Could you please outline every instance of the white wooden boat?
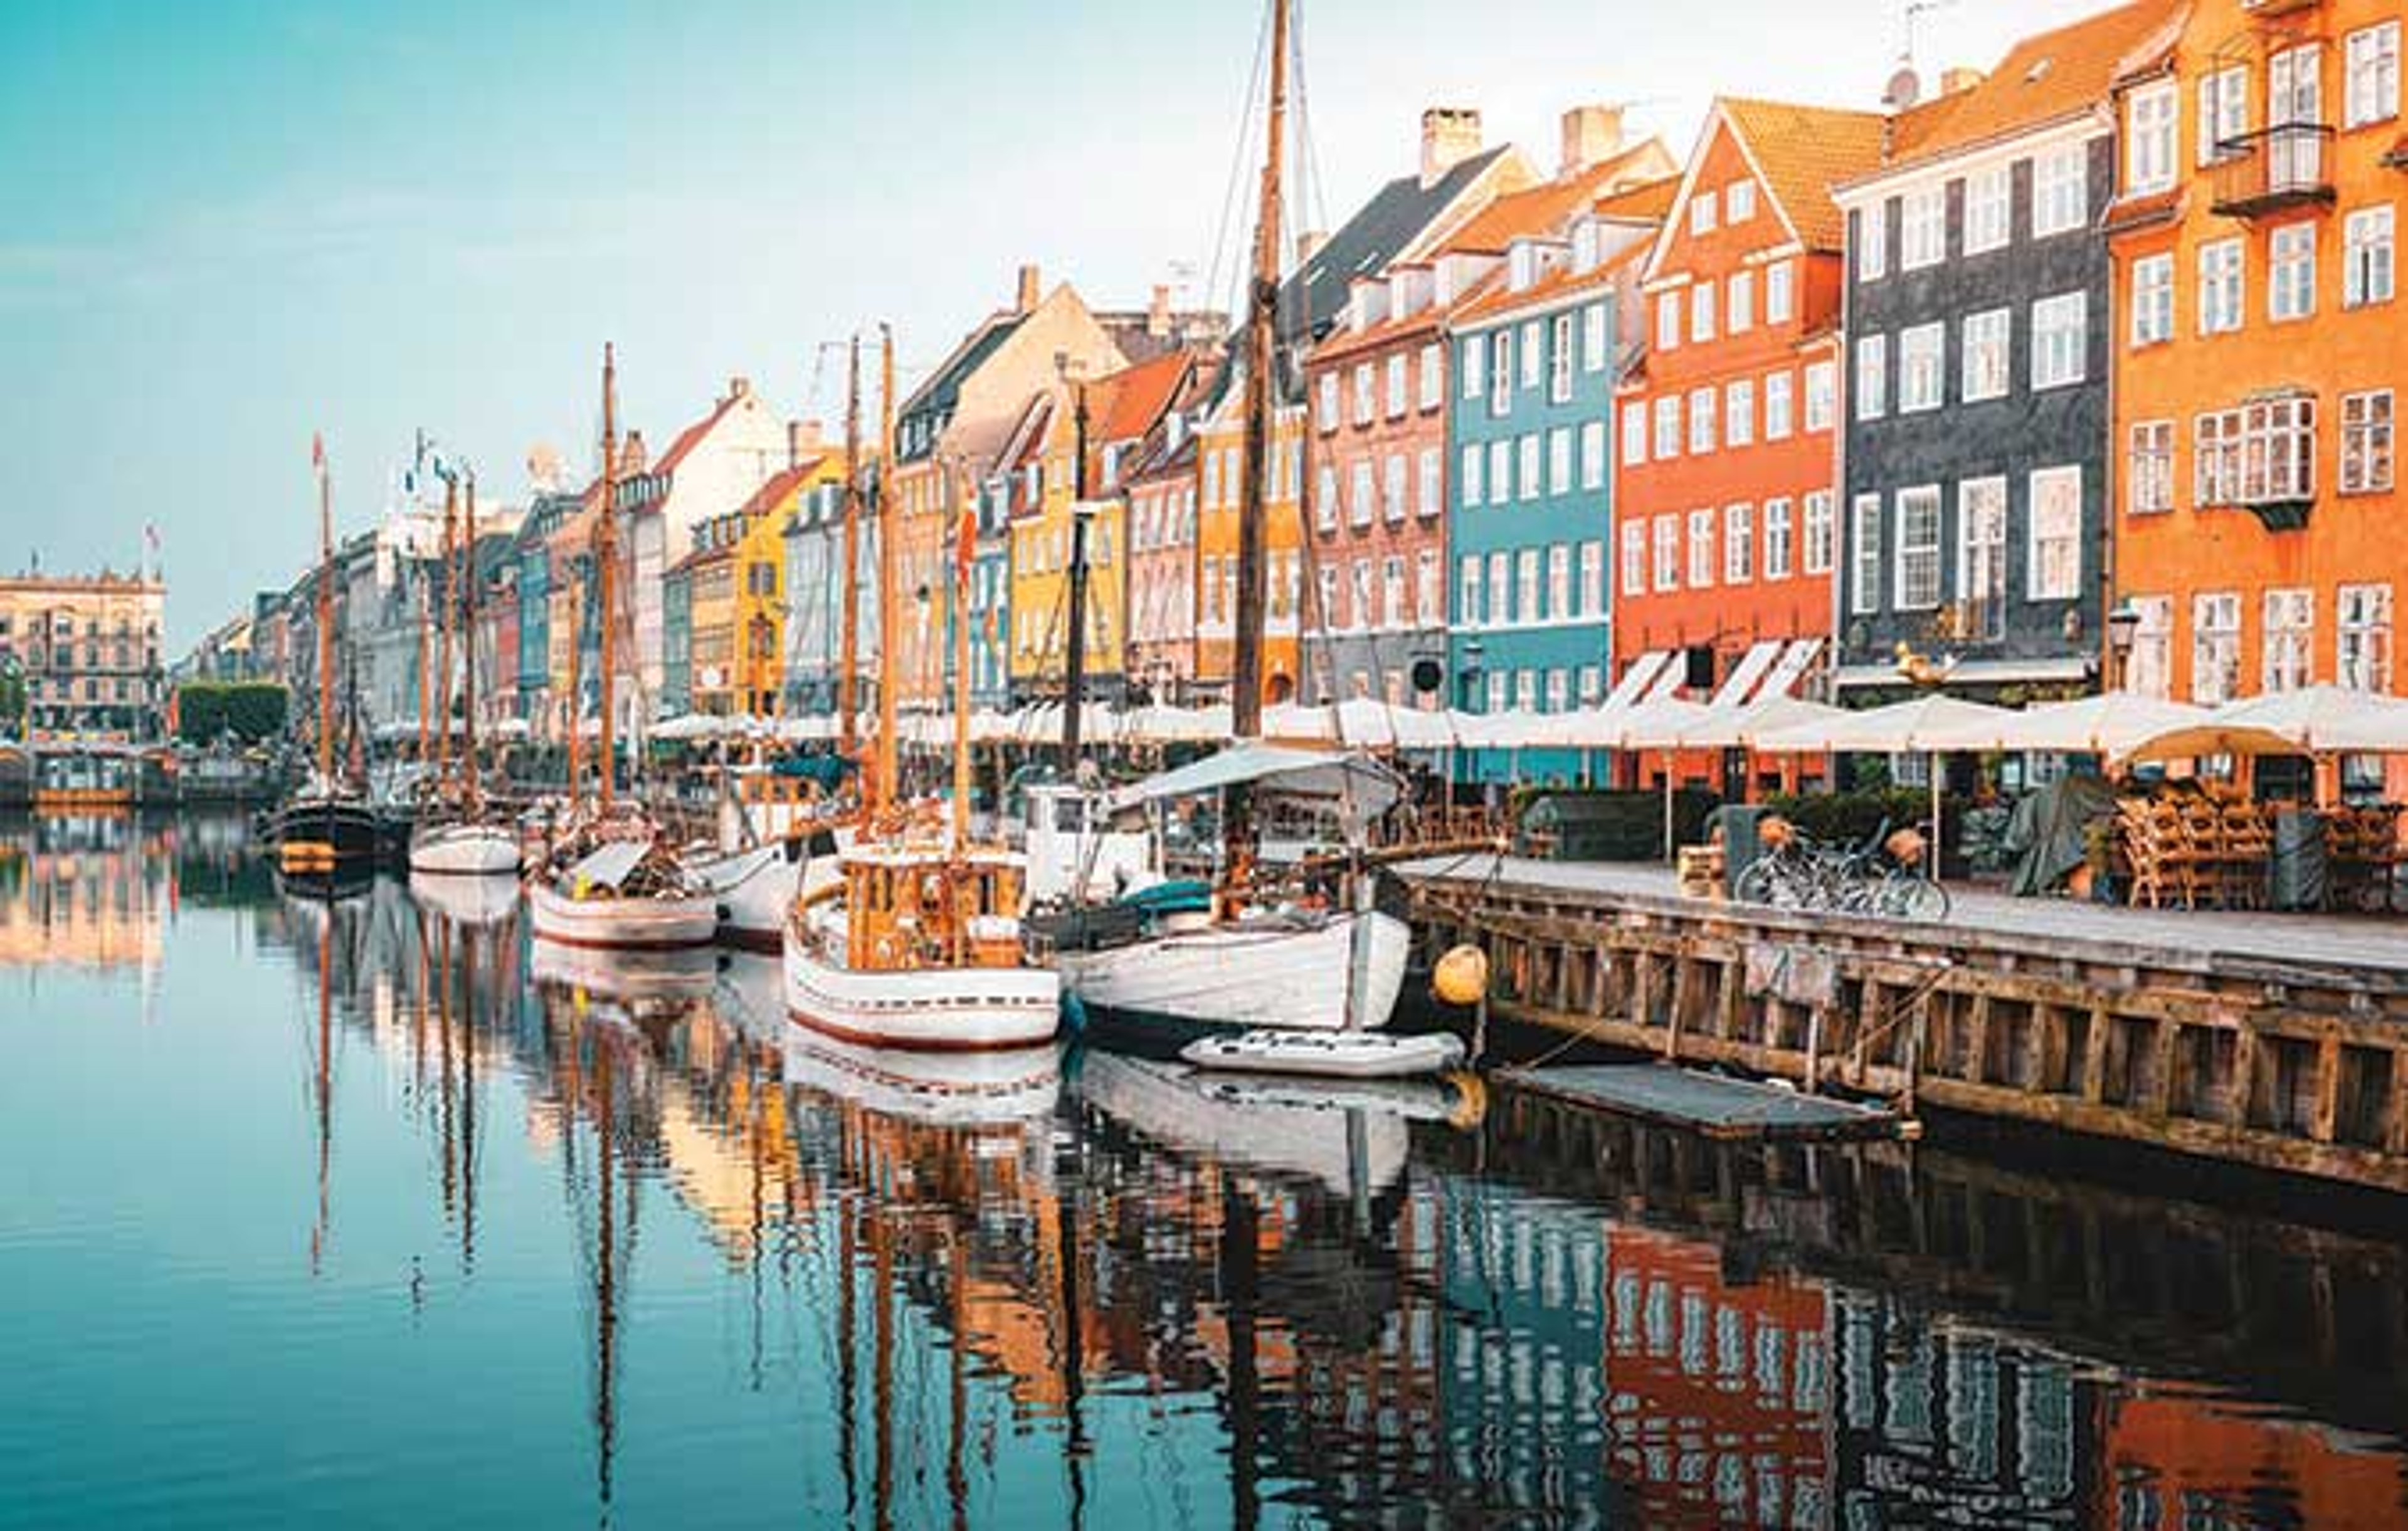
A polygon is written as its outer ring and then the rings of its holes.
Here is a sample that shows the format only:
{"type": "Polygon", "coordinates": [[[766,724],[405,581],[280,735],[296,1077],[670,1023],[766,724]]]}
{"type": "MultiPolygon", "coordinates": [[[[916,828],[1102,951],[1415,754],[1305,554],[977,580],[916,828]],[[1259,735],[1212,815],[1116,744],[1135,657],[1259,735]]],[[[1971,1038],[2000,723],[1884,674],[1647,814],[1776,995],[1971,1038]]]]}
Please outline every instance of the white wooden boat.
{"type": "Polygon", "coordinates": [[[664,950],[710,945],[717,931],[717,904],[708,894],[684,886],[657,893],[631,894],[623,889],[650,847],[639,840],[610,841],[555,877],[538,878],[528,884],[528,904],[534,934],[540,939],[569,946],[619,950],[664,950]]]}
{"type": "Polygon", "coordinates": [[[423,823],[412,832],[408,853],[408,868],[413,876],[516,879],[521,869],[521,847],[518,834],[508,824],[473,821],[423,823]]]}
{"type": "Polygon", "coordinates": [[[812,1030],[792,1026],[784,1047],[784,1081],[851,1101],[882,1114],[937,1125],[979,1125],[1026,1122],[1049,1117],[1055,1109],[1061,1086],[1060,1053],[1054,1045],[944,1052],[862,1047],[812,1030]]]}
{"type": "Polygon", "coordinates": [[[516,915],[521,889],[514,878],[433,876],[412,871],[408,885],[412,902],[456,925],[483,927],[500,924],[516,915]]]}
{"type": "Polygon", "coordinates": [[[1154,1018],[1214,1029],[1278,1028],[1333,1033],[1349,1027],[1374,1028],[1386,1024],[1401,990],[1412,940],[1404,921],[1373,911],[1306,915],[1265,914],[1095,950],[1056,952],[1054,960],[1067,990],[1090,1010],[1135,1018],[1154,1018]],[[1351,994],[1347,975],[1357,959],[1357,933],[1361,936],[1359,987],[1351,994]]]}
{"type": "MultiPolygon", "coordinates": [[[[784,989],[788,1011],[796,1023],[826,1037],[871,1048],[954,1052],[1018,1049],[1052,1043],[1059,1028],[1061,980],[1052,970],[1020,965],[905,966],[857,966],[849,958],[854,943],[846,907],[830,900],[798,911],[784,946],[784,989]]],[[[1017,950],[1017,921],[1008,916],[985,916],[981,940],[1017,950]]]]}
{"type": "MultiPolygon", "coordinates": [[[[771,844],[688,863],[693,878],[710,889],[718,906],[718,939],[724,944],[749,951],[775,953],[781,950],[789,914],[798,895],[809,896],[840,880],[837,854],[788,849],[785,844],[771,844]]],[[[836,830],[832,841],[838,850],[852,844],[852,831],[836,830]]]]}
{"type": "Polygon", "coordinates": [[[1182,1050],[1181,1057],[1201,1067],[1255,1073],[1354,1080],[1387,1080],[1424,1077],[1452,1070],[1463,1063],[1467,1052],[1461,1039],[1444,1032],[1406,1036],[1346,1031],[1331,1033],[1285,1030],[1259,1030],[1230,1036],[1201,1037],[1182,1050]]]}

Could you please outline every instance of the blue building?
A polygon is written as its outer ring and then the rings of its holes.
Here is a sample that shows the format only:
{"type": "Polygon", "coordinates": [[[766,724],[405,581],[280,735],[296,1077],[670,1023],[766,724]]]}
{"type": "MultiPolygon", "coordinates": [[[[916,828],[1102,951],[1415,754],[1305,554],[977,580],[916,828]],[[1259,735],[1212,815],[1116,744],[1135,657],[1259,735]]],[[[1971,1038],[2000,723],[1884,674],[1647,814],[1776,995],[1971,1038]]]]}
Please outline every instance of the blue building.
{"type": "MultiPolygon", "coordinates": [[[[1554,714],[1599,704],[1605,694],[1612,656],[1613,393],[1634,355],[1639,316],[1638,260],[1652,240],[1674,184],[1668,179],[1613,193],[1574,210],[1555,229],[1516,234],[1502,265],[1454,309],[1448,326],[1455,386],[1450,389],[1448,544],[1453,565],[1450,647],[1454,706],[1474,713],[1523,709],[1554,714]]],[[[1576,751],[1533,751],[1518,763],[1524,779],[1580,780],[1584,764],[1576,751]]],[[[1502,776],[1513,763],[1496,752],[1476,766],[1483,776],[1502,776]]]]}
{"type": "Polygon", "coordinates": [[[563,522],[579,510],[583,498],[578,494],[552,492],[538,494],[521,523],[511,550],[517,567],[518,673],[515,680],[520,716],[532,723],[546,718],[551,697],[550,636],[552,552],[551,543],[563,522]]]}

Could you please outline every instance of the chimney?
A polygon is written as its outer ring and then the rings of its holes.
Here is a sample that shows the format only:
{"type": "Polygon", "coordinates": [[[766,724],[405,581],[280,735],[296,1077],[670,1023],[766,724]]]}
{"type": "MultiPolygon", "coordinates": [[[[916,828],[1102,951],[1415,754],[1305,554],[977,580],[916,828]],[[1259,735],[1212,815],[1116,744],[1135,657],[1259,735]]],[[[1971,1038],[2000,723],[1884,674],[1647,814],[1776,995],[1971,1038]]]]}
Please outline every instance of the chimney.
{"type": "Polygon", "coordinates": [[[1170,335],[1172,319],[1169,286],[1156,283],[1153,288],[1146,319],[1146,334],[1153,337],[1162,337],[1170,335]]]}
{"type": "Polygon", "coordinates": [[[1620,153],[1623,144],[1621,107],[1593,103],[1566,109],[1561,118],[1561,154],[1558,178],[1567,179],[1620,153]]]}
{"type": "Polygon", "coordinates": [[[1939,88],[1940,95],[1946,96],[1971,90],[1982,83],[1985,77],[1981,69],[1959,65],[1946,68],[1942,71],[1939,88]]]}
{"type": "Polygon", "coordinates": [[[1295,244],[1295,253],[1296,265],[1299,270],[1309,265],[1327,243],[1329,234],[1321,230],[1309,230],[1297,235],[1295,244]]]}
{"type": "Polygon", "coordinates": [[[1036,263],[1022,264],[1018,268],[1015,312],[1024,315],[1033,312],[1040,301],[1040,268],[1036,263]]]}
{"type": "Polygon", "coordinates": [[[1481,116],[1476,108],[1435,107],[1424,110],[1421,120],[1420,183],[1426,188],[1434,185],[1456,165],[1481,151],[1483,145],[1481,116]]]}
{"type": "Polygon", "coordinates": [[[752,385],[749,378],[741,375],[735,375],[730,377],[728,383],[727,398],[730,402],[746,398],[752,393],[752,385]]]}
{"type": "Polygon", "coordinates": [[[822,442],[822,422],[816,420],[797,420],[787,422],[789,467],[798,467],[809,457],[818,452],[822,442]]]}
{"type": "Polygon", "coordinates": [[[648,466],[647,451],[639,430],[630,429],[626,433],[620,446],[617,472],[621,478],[642,474],[648,466]]]}

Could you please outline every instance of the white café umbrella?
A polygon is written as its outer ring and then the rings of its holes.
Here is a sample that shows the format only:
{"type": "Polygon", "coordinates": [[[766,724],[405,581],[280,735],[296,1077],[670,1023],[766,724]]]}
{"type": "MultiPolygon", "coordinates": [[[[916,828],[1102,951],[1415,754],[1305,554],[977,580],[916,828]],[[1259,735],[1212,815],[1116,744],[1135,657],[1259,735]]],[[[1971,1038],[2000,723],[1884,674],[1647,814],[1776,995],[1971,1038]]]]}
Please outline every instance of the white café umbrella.
{"type": "Polygon", "coordinates": [[[1936,877],[1940,853],[1942,783],[1937,757],[1949,751],[1979,747],[1953,742],[2000,727],[2012,711],[1932,693],[1910,700],[1861,711],[1838,711],[1836,716],[1811,721],[1760,737],[1756,747],[1762,751],[1898,753],[1919,752],[1932,756],[1929,777],[1932,869],[1936,877]]]}
{"type": "Polygon", "coordinates": [[[2125,757],[2143,742],[2160,734],[2205,723],[2211,715],[2202,708],[2128,692],[2109,692],[2074,700],[2039,705],[2017,711],[2000,710],[1996,717],[1982,717],[1946,729],[1945,749],[1972,751],[2030,751],[2125,757]]]}
{"type": "Polygon", "coordinates": [[[1676,775],[1673,758],[1686,733],[1698,727],[1712,710],[1703,705],[1667,695],[1612,711],[1617,715],[1609,726],[1612,747],[1637,752],[1655,748],[1664,753],[1663,811],[1664,852],[1668,865],[1675,859],[1676,775]]]}
{"type": "Polygon", "coordinates": [[[2196,723],[2161,732],[2140,743],[2133,751],[2137,758],[2159,759],[2214,754],[2254,754],[2408,753],[2408,701],[2326,684],[2259,695],[2218,708],[2196,723]]]}

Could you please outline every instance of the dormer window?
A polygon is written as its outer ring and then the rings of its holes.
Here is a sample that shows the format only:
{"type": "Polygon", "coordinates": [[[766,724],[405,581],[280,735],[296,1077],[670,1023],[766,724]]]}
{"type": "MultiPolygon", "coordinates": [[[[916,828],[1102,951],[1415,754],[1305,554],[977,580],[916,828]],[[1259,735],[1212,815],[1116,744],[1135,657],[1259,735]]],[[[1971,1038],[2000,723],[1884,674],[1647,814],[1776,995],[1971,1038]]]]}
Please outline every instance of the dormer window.
{"type": "Polygon", "coordinates": [[[1515,292],[1526,291],[1536,279],[1539,269],[1538,252],[1535,247],[1527,242],[1516,242],[1511,249],[1509,254],[1509,287],[1515,292]]]}
{"type": "Polygon", "coordinates": [[[1599,230],[1594,222],[1584,221],[1574,228],[1572,241],[1573,270],[1584,274],[1595,269],[1599,262],[1599,230]]]}

